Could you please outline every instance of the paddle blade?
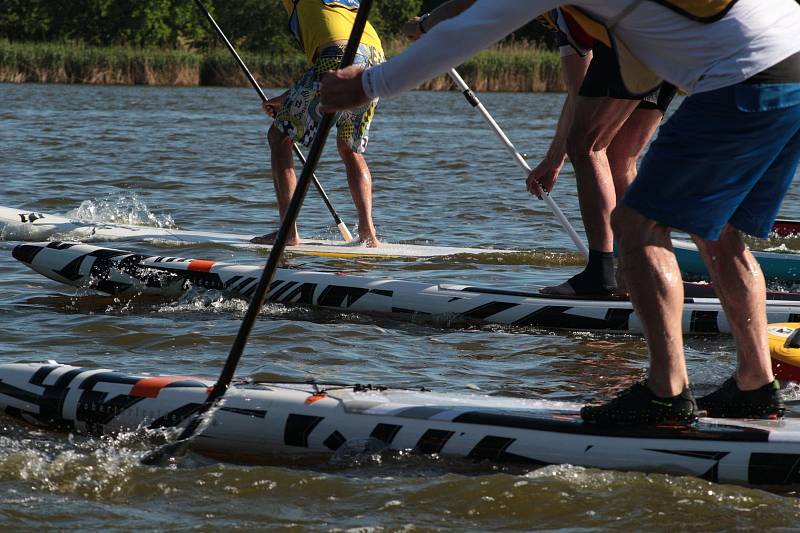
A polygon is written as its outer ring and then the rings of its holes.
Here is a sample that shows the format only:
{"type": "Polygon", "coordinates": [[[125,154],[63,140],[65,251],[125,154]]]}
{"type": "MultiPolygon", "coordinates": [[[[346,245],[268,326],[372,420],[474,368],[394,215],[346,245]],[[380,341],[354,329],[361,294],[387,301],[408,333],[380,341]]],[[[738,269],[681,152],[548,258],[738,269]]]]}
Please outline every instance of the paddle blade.
{"type": "Polygon", "coordinates": [[[188,448],[189,439],[174,441],[166,444],[157,449],[147,453],[140,461],[142,465],[151,466],[164,467],[174,463],[185,456],[188,448]]]}
{"type": "Polygon", "coordinates": [[[163,445],[157,449],[148,453],[141,459],[141,463],[148,466],[166,466],[176,462],[185,456],[192,439],[207,427],[220,404],[222,398],[221,394],[214,395],[213,391],[206,402],[198,407],[194,414],[190,414],[191,418],[176,440],[163,445]]]}

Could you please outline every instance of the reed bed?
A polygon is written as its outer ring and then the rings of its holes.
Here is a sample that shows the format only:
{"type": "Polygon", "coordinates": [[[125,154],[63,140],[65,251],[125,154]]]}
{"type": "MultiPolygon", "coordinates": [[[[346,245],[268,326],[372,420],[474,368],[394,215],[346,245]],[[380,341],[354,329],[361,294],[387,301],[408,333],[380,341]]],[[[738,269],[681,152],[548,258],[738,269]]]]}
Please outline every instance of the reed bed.
{"type": "Polygon", "coordinates": [[[22,83],[66,83],[152,85],[198,85],[200,68],[203,58],[198,54],[185,51],[153,48],[103,47],[93,47],[69,43],[12,43],[0,40],[0,81],[22,83]]]}
{"type": "MultiPolygon", "coordinates": [[[[93,47],[71,43],[14,43],[0,39],[0,82],[21,83],[63,83],[196,86],[245,86],[249,83],[227,50],[215,49],[205,53],[187,50],[172,50],[155,48],[93,47]]],[[[496,47],[476,55],[458,69],[466,81],[476,91],[563,91],[558,54],[526,43],[513,43],[496,47]]],[[[261,85],[268,87],[287,87],[307,69],[304,56],[299,53],[275,55],[243,52],[242,57],[261,85]]],[[[453,84],[444,76],[424,84],[423,88],[429,90],[451,90],[453,84]]],[[[387,57],[399,53],[405,45],[401,40],[387,44],[387,57]]]]}

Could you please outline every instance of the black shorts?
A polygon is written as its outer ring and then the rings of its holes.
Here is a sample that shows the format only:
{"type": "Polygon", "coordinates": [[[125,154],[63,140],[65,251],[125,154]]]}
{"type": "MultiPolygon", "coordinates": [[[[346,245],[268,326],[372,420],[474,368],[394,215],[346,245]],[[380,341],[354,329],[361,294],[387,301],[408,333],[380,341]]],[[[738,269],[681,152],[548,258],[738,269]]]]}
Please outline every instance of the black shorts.
{"type": "Polygon", "coordinates": [[[643,97],[631,95],[629,91],[625,88],[614,52],[603,44],[595,44],[592,51],[593,56],[579,91],[579,96],[594,97],[605,97],[628,100],[641,100],[638,109],[658,109],[664,114],[678,90],[671,84],[664,82],[657,88],[643,97]]]}

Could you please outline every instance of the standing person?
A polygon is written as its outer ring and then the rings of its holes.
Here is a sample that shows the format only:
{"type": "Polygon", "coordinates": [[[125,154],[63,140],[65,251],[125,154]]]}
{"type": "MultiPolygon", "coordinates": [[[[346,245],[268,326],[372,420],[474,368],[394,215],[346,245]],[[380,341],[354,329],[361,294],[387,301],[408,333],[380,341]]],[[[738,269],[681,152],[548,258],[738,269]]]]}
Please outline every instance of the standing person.
{"type": "MultiPolygon", "coordinates": [[[[568,154],[577,178],[578,196],[589,249],[588,263],[582,271],[561,284],[541,289],[542,293],[566,296],[609,296],[617,291],[613,254],[614,242],[610,219],[612,210],[635,177],[638,158],[659,125],[676,92],[674,85],[665,82],[644,96],[631,94],[624,86],[614,52],[601,42],[584,32],[570,15],[557,8],[538,18],[540,22],[556,32],[567,93],[552,142],[544,158],[530,174],[527,180],[527,190],[539,197],[552,190],[568,154]]],[[[409,38],[416,39],[440,22],[458,15],[473,4],[475,0],[449,0],[430,13],[409,20],[403,30],[409,38]]]]}
{"type": "MultiPolygon", "coordinates": [[[[263,105],[264,111],[274,120],[267,135],[271,156],[271,169],[279,206],[280,216],[284,216],[296,187],[292,146],[295,141],[308,148],[312,142],[323,114],[319,110],[319,84],[321,74],[338,68],[354,22],[359,0],[281,0],[289,16],[290,29],[312,66],[292,88],[263,105]]],[[[379,243],[372,218],[372,198],[371,175],[362,153],[366,150],[370,124],[374,115],[377,99],[373,99],[356,108],[342,113],[337,120],[337,149],[345,168],[350,191],[358,213],[358,239],[371,247],[377,247],[379,243]]],[[[354,63],[363,68],[383,62],[383,53],[380,39],[373,27],[367,23],[354,63]]],[[[272,244],[278,233],[274,232],[251,240],[258,244],[272,244]]],[[[287,246],[301,243],[296,224],[287,238],[287,246]]]]}
{"type": "Polygon", "coordinates": [[[584,32],[570,14],[555,8],[540,18],[549,27],[557,32],[563,72],[568,91],[553,139],[544,159],[533,169],[527,180],[528,191],[539,197],[545,192],[551,192],[568,155],[575,172],[580,209],[589,247],[588,262],[584,270],[559,285],[542,288],[541,293],[565,296],[607,296],[617,292],[613,255],[614,238],[611,226],[611,212],[636,176],[636,164],[641,153],[655,132],[676,92],[676,88],[668,83],[661,83],[657,88],[643,96],[631,94],[624,85],[613,50],[584,32]]]}
{"type": "MultiPolygon", "coordinates": [[[[580,413],[586,421],[604,424],[650,424],[672,421],[693,422],[698,414],[697,404],[712,417],[780,417],[784,409],[771,368],[767,339],[764,276],[744,241],[742,232],[766,238],[800,162],[800,41],[795,37],[800,24],[800,6],[793,0],[680,0],[574,0],[569,8],[582,18],[581,26],[614,48],[626,87],[635,93],[654,88],[662,77],[690,94],[662,130],[644,157],[638,175],[611,217],[620,246],[623,277],[642,323],[650,354],[649,376],[604,404],[585,406],[580,413]],[[669,237],[672,227],[689,233],[698,245],[731,326],[737,344],[737,369],[721,388],[696,402],[690,390],[682,339],[683,286],[669,237]]],[[[323,110],[331,111],[360,104],[372,97],[396,95],[458,64],[541,13],[558,6],[559,0],[478,0],[469,10],[439,26],[388,63],[368,70],[349,68],[325,76],[322,92],[323,110]]]]}

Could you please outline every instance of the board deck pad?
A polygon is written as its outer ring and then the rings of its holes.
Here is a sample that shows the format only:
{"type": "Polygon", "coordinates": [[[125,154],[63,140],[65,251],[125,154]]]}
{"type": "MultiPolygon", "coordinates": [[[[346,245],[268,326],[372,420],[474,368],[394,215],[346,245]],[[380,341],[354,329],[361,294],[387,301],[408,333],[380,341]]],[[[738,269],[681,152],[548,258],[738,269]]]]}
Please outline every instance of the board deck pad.
{"type": "MultiPolygon", "coordinates": [[[[270,250],[272,245],[260,245],[249,242],[255,236],[226,233],[187,230],[76,220],[50,214],[22,210],[0,206],[0,224],[5,226],[4,235],[6,240],[41,241],[55,238],[87,242],[102,242],[125,241],[175,243],[180,244],[213,243],[239,248],[270,250]]],[[[504,249],[434,246],[426,245],[383,243],[378,248],[370,248],[362,243],[313,239],[302,239],[300,245],[287,247],[285,252],[293,254],[335,257],[410,258],[445,257],[463,255],[511,254],[524,252],[504,249]]]]}
{"type": "MultiPolygon", "coordinates": [[[[372,441],[389,450],[457,457],[488,463],[511,462],[534,466],[566,463],[589,467],[691,475],[712,481],[775,485],[800,484],[800,420],[747,420],[702,418],[695,426],[611,427],[582,422],[578,414],[579,404],[461,393],[446,393],[355,385],[293,384],[240,382],[229,390],[211,422],[192,442],[193,450],[212,457],[256,464],[278,455],[331,454],[347,444],[372,441]]],[[[33,425],[93,435],[183,426],[207,396],[214,381],[195,377],[131,375],[104,369],[89,369],[51,363],[0,364],[0,409],[5,415],[33,425]]]]}
{"type": "MultiPolygon", "coordinates": [[[[431,284],[400,280],[288,269],[277,269],[275,278],[267,294],[267,300],[292,305],[317,306],[351,312],[374,314],[390,314],[394,317],[433,322],[439,325],[501,324],[519,328],[542,328],[642,332],[641,324],[629,300],[620,298],[589,299],[545,295],[535,291],[513,291],[452,283],[431,284]]],[[[152,256],[86,244],[54,241],[50,242],[20,244],[13,249],[14,257],[48,278],[73,286],[86,287],[114,295],[152,294],[167,297],[178,295],[192,288],[220,290],[231,296],[249,298],[256,286],[263,267],[166,256],[152,256]]],[[[685,332],[695,334],[729,333],[730,328],[719,302],[706,285],[691,285],[684,303],[683,327],[685,332]]],[[[767,303],[768,322],[786,322],[800,319],[800,295],[783,294],[767,303]]]]}

